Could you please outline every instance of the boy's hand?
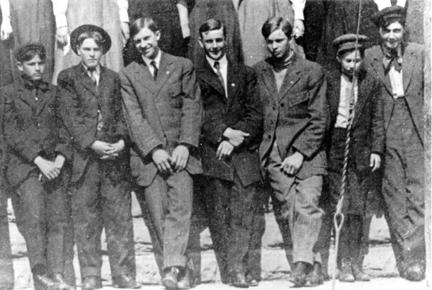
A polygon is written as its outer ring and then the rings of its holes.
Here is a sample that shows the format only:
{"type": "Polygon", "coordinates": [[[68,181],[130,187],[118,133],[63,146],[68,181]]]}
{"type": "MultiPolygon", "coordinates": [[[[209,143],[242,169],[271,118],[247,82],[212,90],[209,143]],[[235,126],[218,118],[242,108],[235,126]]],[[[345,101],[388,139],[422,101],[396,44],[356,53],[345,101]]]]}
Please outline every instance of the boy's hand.
{"type": "Polygon", "coordinates": [[[57,155],[55,160],[54,163],[56,167],[60,170],[61,170],[63,166],[65,161],[65,157],[62,155],[57,155]]]}
{"type": "Polygon", "coordinates": [[[103,141],[99,141],[97,140],[91,145],[91,149],[96,153],[99,155],[103,156],[104,155],[108,155],[108,152],[112,150],[112,145],[109,143],[103,141]]]}
{"type": "Polygon", "coordinates": [[[223,160],[225,157],[229,157],[234,149],[234,145],[227,141],[222,141],[218,147],[217,150],[216,155],[219,160],[223,160]]]}
{"type": "Polygon", "coordinates": [[[60,173],[60,170],[54,163],[39,156],[37,156],[34,161],[34,162],[38,167],[41,172],[48,180],[52,180],[56,178],[60,173]]]}
{"type": "Polygon", "coordinates": [[[295,152],[295,153],[285,158],[281,165],[281,170],[282,170],[288,175],[295,175],[298,171],[302,165],[304,160],[304,156],[299,152],[295,152]]]}
{"type": "Polygon", "coordinates": [[[371,171],[373,172],[380,168],[381,166],[381,158],[379,154],[373,153],[372,153],[370,157],[370,163],[371,171]]]}
{"type": "Polygon", "coordinates": [[[152,159],[156,166],[159,171],[165,173],[172,173],[173,171],[170,163],[171,159],[170,155],[164,150],[162,149],[156,149],[152,154],[152,159]]]}
{"type": "Polygon", "coordinates": [[[1,24],[0,31],[1,40],[3,41],[9,39],[13,31],[10,21],[5,21],[4,18],[1,24]]]}
{"type": "Polygon", "coordinates": [[[183,170],[186,166],[188,161],[189,155],[189,149],[184,145],[179,145],[173,150],[171,158],[171,163],[173,167],[174,165],[174,170],[177,172],[183,170]]]}

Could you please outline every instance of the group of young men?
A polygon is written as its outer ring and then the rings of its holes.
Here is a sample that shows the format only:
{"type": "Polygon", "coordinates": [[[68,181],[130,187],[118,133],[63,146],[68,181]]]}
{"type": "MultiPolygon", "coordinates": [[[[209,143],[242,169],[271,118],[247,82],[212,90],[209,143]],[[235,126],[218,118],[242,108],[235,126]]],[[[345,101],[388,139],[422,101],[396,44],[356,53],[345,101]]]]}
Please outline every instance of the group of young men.
{"type": "Polygon", "coordinates": [[[137,288],[130,191],[135,191],[151,236],[155,256],[165,289],[187,289],[193,287],[188,249],[195,181],[199,178],[209,225],[222,282],[240,288],[257,285],[261,277],[253,268],[260,262],[259,243],[263,232],[255,233],[255,225],[262,218],[263,194],[258,188],[264,180],[271,185],[274,212],[284,240],[295,287],[321,285],[326,277],[332,217],[343,181],[347,187],[343,210],[346,220],[341,233],[340,256],[338,260],[339,280],[347,282],[370,280],[362,268],[361,242],[364,232],[366,195],[370,191],[372,173],[383,167],[383,192],[394,251],[401,276],[410,280],[423,280],[425,270],[423,168],[423,50],[419,45],[404,42],[404,8],[394,6],[381,11],[374,17],[382,39],[382,45],[365,50],[366,36],[352,34],[343,35],[334,40],[341,71],[327,75],[318,64],[301,58],[291,49],[292,25],[281,17],[270,18],[261,26],[270,56],[252,68],[231,61],[225,51],[226,41],[223,23],[214,19],[207,20],[200,28],[200,43],[205,55],[199,63],[165,53],[157,46],[162,32],[152,18],[138,18],[130,27],[130,35],[140,56],[118,74],[100,65],[101,58],[110,48],[111,38],[101,27],[83,24],[71,33],[71,47],[82,61],[59,74],[57,89],[42,79],[46,55],[43,44],[28,44],[16,50],[17,67],[22,73],[22,79],[1,89],[3,162],[6,184],[12,198],[18,227],[25,239],[36,289],[75,289],[75,278],[72,262],[74,241],[77,246],[83,289],[101,289],[101,231],[105,229],[113,284],[121,288],[137,288]],[[329,206],[321,207],[320,198],[325,193],[329,206]]]}

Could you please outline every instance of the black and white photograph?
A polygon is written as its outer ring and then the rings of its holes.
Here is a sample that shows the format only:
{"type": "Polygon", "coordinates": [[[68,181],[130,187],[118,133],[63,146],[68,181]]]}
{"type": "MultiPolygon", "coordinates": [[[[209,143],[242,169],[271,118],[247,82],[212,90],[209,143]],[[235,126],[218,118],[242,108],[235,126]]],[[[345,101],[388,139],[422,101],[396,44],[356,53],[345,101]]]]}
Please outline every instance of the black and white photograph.
{"type": "Polygon", "coordinates": [[[431,118],[432,0],[0,0],[0,290],[94,290],[98,289],[199,290],[278,290],[296,288],[324,290],[388,290],[403,289],[432,290],[432,169],[431,157],[432,131],[431,118]]]}

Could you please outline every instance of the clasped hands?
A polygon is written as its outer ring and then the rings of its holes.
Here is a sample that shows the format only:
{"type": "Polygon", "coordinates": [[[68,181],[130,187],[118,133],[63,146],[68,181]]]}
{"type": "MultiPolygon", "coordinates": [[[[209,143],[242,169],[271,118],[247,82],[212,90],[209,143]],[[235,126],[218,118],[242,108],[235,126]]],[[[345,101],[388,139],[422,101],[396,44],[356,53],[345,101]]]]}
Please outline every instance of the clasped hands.
{"type": "Polygon", "coordinates": [[[100,156],[100,159],[105,160],[111,160],[116,158],[121,152],[125,148],[125,144],[123,139],[121,139],[115,143],[110,143],[102,141],[97,140],[91,145],[91,149],[100,156]]]}
{"type": "MultiPolygon", "coordinates": [[[[41,174],[49,180],[52,180],[58,177],[60,174],[65,161],[65,157],[62,155],[57,155],[54,161],[51,161],[44,158],[40,156],[37,156],[34,160],[34,162],[38,167],[41,173],[41,174]]],[[[42,180],[42,175],[40,175],[38,180],[42,180]]]]}
{"type": "Polygon", "coordinates": [[[173,151],[171,157],[166,150],[160,148],[153,151],[152,155],[152,159],[155,164],[157,168],[160,172],[167,173],[171,174],[175,172],[179,172],[185,168],[187,164],[189,157],[189,150],[187,146],[183,145],[178,145],[173,151]]]}
{"type": "Polygon", "coordinates": [[[235,147],[237,147],[241,145],[244,141],[246,137],[250,136],[250,134],[242,131],[241,130],[237,130],[230,128],[228,128],[224,131],[223,136],[228,140],[223,140],[219,145],[216,152],[216,155],[219,160],[222,160],[227,157],[230,156],[235,147]]]}

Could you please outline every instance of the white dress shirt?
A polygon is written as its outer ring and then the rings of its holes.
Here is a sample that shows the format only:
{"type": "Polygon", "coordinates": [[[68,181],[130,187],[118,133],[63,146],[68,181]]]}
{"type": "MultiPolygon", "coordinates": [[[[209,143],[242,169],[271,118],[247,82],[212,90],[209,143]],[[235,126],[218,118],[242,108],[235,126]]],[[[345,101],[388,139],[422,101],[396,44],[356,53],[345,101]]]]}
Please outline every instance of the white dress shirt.
{"type": "Polygon", "coordinates": [[[151,63],[154,61],[157,68],[159,71],[160,67],[161,55],[162,53],[160,49],[159,50],[155,58],[153,59],[145,58],[147,57],[142,56],[142,58],[149,70],[152,75],[153,77],[155,73],[155,69],[151,63]]]}
{"type": "Polygon", "coordinates": [[[215,62],[218,61],[220,66],[220,71],[222,75],[224,82],[223,86],[224,84],[225,95],[228,96],[227,85],[227,80],[228,66],[228,62],[226,56],[225,54],[221,59],[217,60],[211,59],[210,57],[206,56],[206,58],[211,67],[216,74],[217,74],[217,71],[214,66],[215,62]]]}
{"type": "Polygon", "coordinates": [[[353,118],[354,112],[353,114],[354,107],[357,101],[358,95],[358,86],[357,82],[354,86],[354,97],[352,101],[351,100],[352,96],[353,82],[344,74],[341,75],[340,92],[340,97],[339,101],[338,112],[335,125],[336,128],[347,128],[349,119],[350,113],[351,112],[353,118]]]}
{"type": "Polygon", "coordinates": [[[392,94],[395,99],[404,96],[403,76],[403,69],[399,72],[395,69],[393,65],[392,65],[389,70],[388,74],[389,76],[392,89],[392,94]]]}

